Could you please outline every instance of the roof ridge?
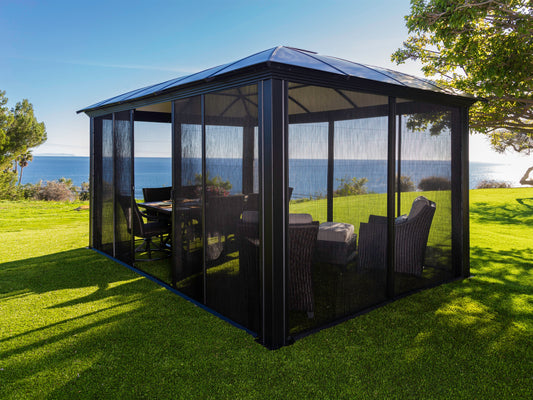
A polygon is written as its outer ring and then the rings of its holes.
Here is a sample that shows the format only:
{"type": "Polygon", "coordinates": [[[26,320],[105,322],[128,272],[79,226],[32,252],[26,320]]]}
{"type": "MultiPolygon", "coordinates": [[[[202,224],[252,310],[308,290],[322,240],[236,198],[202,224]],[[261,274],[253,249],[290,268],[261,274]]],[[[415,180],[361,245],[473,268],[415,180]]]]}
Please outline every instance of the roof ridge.
{"type": "MultiPolygon", "coordinates": [[[[349,76],[349,74],[342,70],[322,60],[317,58],[310,54],[308,54],[304,51],[291,48],[295,51],[322,63],[338,71],[344,75],[347,76],[349,76]]],[[[318,55],[321,56],[318,53],[313,53],[318,55]]],[[[323,56],[322,56],[320,57],[325,57],[323,56]]]]}
{"type": "Polygon", "coordinates": [[[253,57],[259,54],[267,52],[272,49],[268,49],[261,51],[248,56],[233,62],[223,65],[221,66],[223,67],[212,74],[207,77],[210,78],[215,75],[218,74],[225,69],[232,66],[245,60],[253,57]]]}

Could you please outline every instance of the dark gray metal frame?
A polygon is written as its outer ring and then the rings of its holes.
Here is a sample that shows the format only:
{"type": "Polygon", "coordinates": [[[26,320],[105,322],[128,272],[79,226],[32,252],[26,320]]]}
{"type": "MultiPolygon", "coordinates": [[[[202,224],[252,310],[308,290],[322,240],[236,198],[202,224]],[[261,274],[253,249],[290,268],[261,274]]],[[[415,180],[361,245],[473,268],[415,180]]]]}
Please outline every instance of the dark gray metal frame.
{"type": "MultiPolygon", "coordinates": [[[[396,203],[394,187],[395,183],[396,141],[396,119],[401,107],[395,103],[397,97],[414,99],[454,107],[460,110],[458,119],[453,121],[452,138],[452,241],[453,269],[455,277],[469,277],[468,148],[468,107],[473,103],[473,99],[409,88],[352,77],[348,78],[329,73],[272,63],[265,65],[253,66],[214,80],[201,82],[127,102],[86,111],[91,118],[91,153],[90,176],[91,188],[97,188],[101,182],[99,165],[102,147],[97,137],[101,132],[95,123],[95,117],[112,114],[114,119],[114,113],[152,104],[172,101],[172,112],[171,116],[158,113],[132,112],[132,119],[159,122],[172,122],[174,164],[181,154],[180,133],[175,121],[173,101],[202,94],[202,119],[204,115],[203,94],[255,83],[258,87],[259,111],[259,133],[258,138],[260,174],[260,221],[262,288],[262,322],[260,342],[270,348],[276,348],[289,344],[291,340],[288,334],[287,268],[288,242],[288,210],[286,206],[288,197],[288,81],[332,88],[356,90],[362,92],[389,96],[388,115],[389,119],[388,134],[389,139],[388,156],[388,192],[387,201],[388,223],[387,298],[394,298],[394,220],[396,203]]],[[[328,156],[327,219],[331,222],[333,213],[333,126],[334,115],[329,114],[328,156]]],[[[90,247],[99,249],[100,244],[97,225],[102,211],[91,207],[90,220],[90,247]]],[[[202,120],[203,147],[202,168],[205,172],[205,120],[202,120]]],[[[91,204],[97,204],[100,194],[92,190],[91,195],[91,204]]],[[[181,183],[179,174],[173,174],[173,187],[181,183]]],[[[314,115],[324,122],[325,115],[314,115]]],[[[177,229],[173,220],[173,231],[177,229]]],[[[205,173],[203,187],[205,191],[205,173]]]]}

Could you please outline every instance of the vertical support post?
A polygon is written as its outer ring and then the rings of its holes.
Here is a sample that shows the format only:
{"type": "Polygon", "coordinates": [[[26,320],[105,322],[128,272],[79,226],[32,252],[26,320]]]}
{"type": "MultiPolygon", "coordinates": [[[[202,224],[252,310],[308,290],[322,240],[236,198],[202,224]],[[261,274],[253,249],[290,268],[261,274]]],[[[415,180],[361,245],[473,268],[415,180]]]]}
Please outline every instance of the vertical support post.
{"type": "Polygon", "coordinates": [[[456,277],[468,277],[470,274],[470,266],[469,203],[469,122],[468,107],[462,107],[452,111],[451,154],[452,152],[452,212],[452,252],[453,272],[456,277]]]}
{"type": "Polygon", "coordinates": [[[203,304],[207,304],[207,267],[206,262],[207,258],[208,242],[206,224],[207,226],[206,215],[207,215],[206,208],[207,195],[206,186],[207,165],[206,164],[206,134],[205,101],[205,95],[201,95],[201,121],[202,131],[201,135],[202,145],[202,158],[201,162],[202,176],[202,194],[201,198],[202,208],[202,238],[203,244],[202,249],[203,255],[202,259],[203,287],[203,304]]]}
{"type": "Polygon", "coordinates": [[[91,143],[92,147],[91,152],[90,183],[90,218],[92,230],[90,240],[90,247],[100,250],[102,250],[102,210],[103,206],[102,201],[102,186],[103,144],[103,117],[93,117],[91,125],[92,133],[91,143]]]}
{"type": "Polygon", "coordinates": [[[129,220],[131,225],[130,252],[130,259],[132,266],[135,261],[135,236],[133,230],[133,224],[132,220],[133,216],[133,202],[135,202],[135,186],[134,173],[135,169],[134,144],[134,130],[135,112],[132,108],[130,111],[130,131],[129,135],[130,145],[130,160],[131,164],[130,169],[130,199],[131,199],[129,220]]]}
{"type": "Polygon", "coordinates": [[[397,216],[401,216],[401,177],[402,147],[402,129],[401,131],[402,125],[401,114],[398,114],[397,137],[397,216]]]}
{"type": "MultiPolygon", "coordinates": [[[[172,135],[171,139],[172,153],[172,185],[171,198],[173,205],[173,209],[176,210],[176,198],[181,191],[182,183],[181,175],[182,157],[182,148],[181,123],[178,121],[175,109],[176,105],[173,100],[171,108],[171,127],[172,135]]],[[[172,268],[171,266],[172,285],[175,286],[179,276],[181,275],[183,263],[182,259],[183,255],[182,232],[180,216],[180,212],[173,212],[171,224],[172,236],[172,268]]]]}
{"type": "Polygon", "coordinates": [[[333,197],[334,165],[334,129],[335,121],[329,119],[328,124],[328,159],[327,182],[327,221],[332,223],[333,219],[333,197]]]}
{"type": "Polygon", "coordinates": [[[247,125],[243,127],[243,145],[242,168],[242,193],[247,194],[253,192],[253,180],[254,176],[253,172],[254,152],[254,125],[247,125]]]}
{"type": "Polygon", "coordinates": [[[287,109],[287,85],[286,81],[275,79],[264,80],[260,85],[261,116],[262,128],[260,136],[262,143],[261,153],[262,159],[262,183],[261,197],[262,211],[260,224],[261,252],[263,263],[263,344],[272,349],[278,348],[287,344],[288,325],[287,320],[287,249],[288,216],[287,212],[288,196],[287,109]]]}
{"type": "Polygon", "coordinates": [[[96,205],[95,202],[95,155],[95,122],[94,117],[90,117],[90,155],[89,178],[90,197],[89,218],[89,248],[95,248],[95,239],[94,235],[96,231],[95,222],[95,215],[96,215],[94,210],[96,205]]]}
{"type": "Polygon", "coordinates": [[[386,285],[387,295],[390,298],[394,297],[395,289],[394,275],[395,263],[395,228],[394,224],[395,216],[395,174],[396,170],[395,166],[396,146],[396,98],[389,96],[388,107],[389,105],[388,128],[388,156],[387,191],[387,256],[386,254],[387,281],[386,285]]]}
{"type": "Polygon", "coordinates": [[[116,152],[116,113],[112,113],[112,151],[111,153],[113,158],[112,163],[113,167],[112,196],[113,221],[113,225],[112,256],[116,258],[116,221],[117,217],[116,212],[116,184],[117,180],[116,176],[117,172],[116,159],[117,159],[116,152]]]}

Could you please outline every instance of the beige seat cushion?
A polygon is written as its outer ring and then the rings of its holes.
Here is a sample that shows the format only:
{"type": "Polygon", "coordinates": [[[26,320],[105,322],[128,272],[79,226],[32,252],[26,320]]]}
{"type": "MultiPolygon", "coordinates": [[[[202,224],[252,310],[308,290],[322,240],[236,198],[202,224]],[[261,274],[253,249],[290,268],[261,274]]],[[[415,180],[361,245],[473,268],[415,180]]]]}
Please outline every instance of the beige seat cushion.
{"type": "Polygon", "coordinates": [[[317,238],[318,240],[340,242],[348,242],[354,233],[354,226],[350,224],[346,223],[336,222],[325,222],[320,224],[319,230],[317,238]]]}
{"type": "MultiPolygon", "coordinates": [[[[289,224],[307,224],[313,222],[311,214],[289,214],[289,224]]],[[[243,211],[242,216],[242,221],[246,223],[259,223],[259,211],[243,211]]]]}
{"type": "Polygon", "coordinates": [[[309,214],[305,214],[301,213],[303,214],[289,214],[289,224],[308,224],[313,222],[312,216],[309,214]]]}

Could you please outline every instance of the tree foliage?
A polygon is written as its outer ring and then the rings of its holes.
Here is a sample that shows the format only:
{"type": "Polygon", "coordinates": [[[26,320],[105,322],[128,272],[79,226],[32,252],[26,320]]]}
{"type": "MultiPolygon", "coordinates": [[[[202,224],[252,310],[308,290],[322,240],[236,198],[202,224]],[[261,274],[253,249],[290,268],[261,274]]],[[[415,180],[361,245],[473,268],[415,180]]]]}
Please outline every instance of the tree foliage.
{"type": "Polygon", "coordinates": [[[472,106],[470,116],[470,127],[475,131],[489,135],[494,148],[501,152],[510,149],[530,155],[533,148],[533,9],[529,0],[411,0],[411,13],[406,18],[409,37],[391,58],[399,64],[409,60],[420,60],[425,75],[434,78],[440,86],[469,93],[483,99],[472,106]]]}
{"type": "Polygon", "coordinates": [[[45,142],[47,137],[44,122],[38,122],[34,114],[33,108],[32,104],[25,99],[17,103],[13,108],[8,109],[7,104],[8,100],[5,95],[5,91],[0,91],[0,171],[4,171],[20,156],[28,153],[29,150],[45,142]]]}
{"type": "Polygon", "coordinates": [[[339,197],[356,195],[367,194],[368,192],[366,185],[368,183],[368,179],[363,177],[364,178],[351,177],[353,178],[343,177],[345,178],[337,179],[339,182],[338,188],[333,192],[334,196],[339,197]]]}

